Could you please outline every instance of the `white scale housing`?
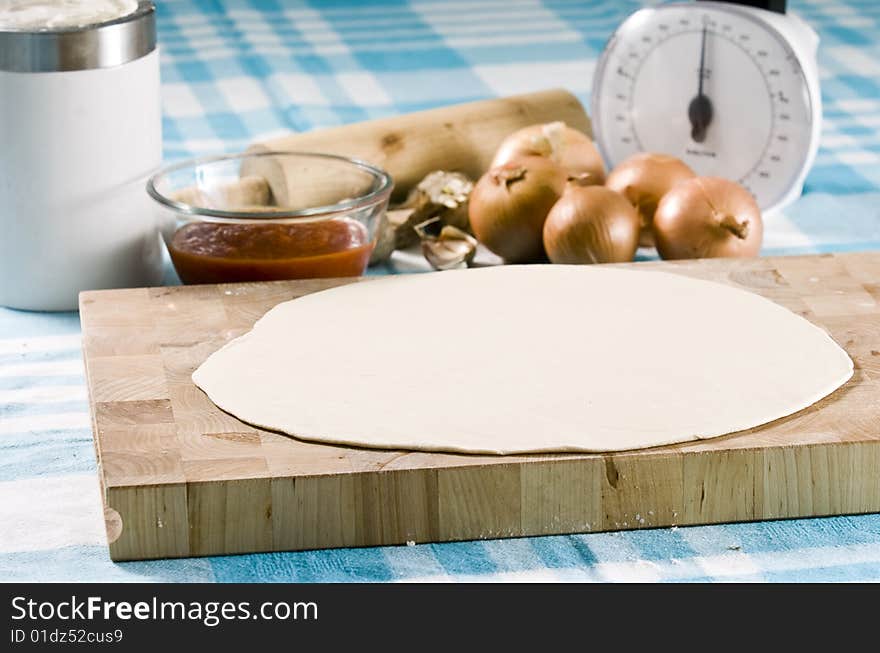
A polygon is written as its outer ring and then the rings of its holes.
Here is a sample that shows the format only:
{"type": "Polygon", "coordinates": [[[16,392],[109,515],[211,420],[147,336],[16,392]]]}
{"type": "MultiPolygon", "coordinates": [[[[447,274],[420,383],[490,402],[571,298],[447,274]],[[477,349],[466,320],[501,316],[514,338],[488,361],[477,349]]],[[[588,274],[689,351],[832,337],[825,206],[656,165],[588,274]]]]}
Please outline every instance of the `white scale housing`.
{"type": "Polygon", "coordinates": [[[661,152],[681,158],[700,175],[735,179],[753,193],[764,213],[771,213],[798,198],[817,151],[821,133],[822,111],[816,56],[819,37],[805,22],[793,15],[716,2],[691,2],[663,5],[634,12],[613,34],[599,60],[594,79],[591,107],[596,141],[607,163],[612,166],[639,151],[661,152]],[[702,143],[692,139],[688,107],[698,92],[701,44],[705,25],[706,39],[703,91],[713,104],[713,116],[702,143]]]}

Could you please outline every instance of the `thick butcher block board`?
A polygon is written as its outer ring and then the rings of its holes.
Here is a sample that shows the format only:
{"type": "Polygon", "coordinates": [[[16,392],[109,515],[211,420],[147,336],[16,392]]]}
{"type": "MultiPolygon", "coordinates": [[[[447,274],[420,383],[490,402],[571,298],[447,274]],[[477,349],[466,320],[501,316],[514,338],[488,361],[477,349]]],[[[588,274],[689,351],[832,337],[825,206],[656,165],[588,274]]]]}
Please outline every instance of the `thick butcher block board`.
{"type": "Polygon", "coordinates": [[[880,511],[880,253],[797,257],[637,264],[640,268],[662,270],[725,283],[759,293],[827,329],[855,361],[855,375],[844,387],[805,411],[749,431],[710,440],[640,451],[609,454],[494,456],[370,450],[310,443],[249,426],[216,408],[191,381],[190,374],[212,351],[248,330],[256,320],[277,303],[354,280],[323,280],[83,292],[80,301],[86,368],[111,557],[117,560],[523,536],[880,511]]]}

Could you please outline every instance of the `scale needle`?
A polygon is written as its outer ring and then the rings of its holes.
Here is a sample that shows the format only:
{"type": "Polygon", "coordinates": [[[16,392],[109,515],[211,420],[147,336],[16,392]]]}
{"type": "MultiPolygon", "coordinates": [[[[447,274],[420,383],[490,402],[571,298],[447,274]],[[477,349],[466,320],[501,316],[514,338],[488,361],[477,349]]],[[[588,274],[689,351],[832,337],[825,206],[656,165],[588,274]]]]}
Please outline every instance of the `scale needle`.
{"type": "Polygon", "coordinates": [[[691,137],[695,142],[702,143],[706,137],[706,132],[713,116],[713,109],[711,101],[703,92],[703,86],[705,74],[705,55],[707,32],[707,26],[704,22],[701,40],[698,92],[688,106],[688,115],[692,126],[691,137]]]}

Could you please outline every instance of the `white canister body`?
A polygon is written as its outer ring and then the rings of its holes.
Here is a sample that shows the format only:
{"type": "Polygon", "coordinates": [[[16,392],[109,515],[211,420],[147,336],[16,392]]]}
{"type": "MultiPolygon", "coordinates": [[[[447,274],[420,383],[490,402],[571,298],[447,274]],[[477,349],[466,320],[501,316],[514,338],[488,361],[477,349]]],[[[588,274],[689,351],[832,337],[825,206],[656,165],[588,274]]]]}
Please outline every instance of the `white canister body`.
{"type": "Polygon", "coordinates": [[[75,310],[80,290],[155,285],[162,277],[162,252],[154,215],[145,191],[146,178],[161,164],[162,148],[159,55],[156,48],[144,56],[112,67],[56,72],[0,72],[0,305],[31,310],[75,310]]]}

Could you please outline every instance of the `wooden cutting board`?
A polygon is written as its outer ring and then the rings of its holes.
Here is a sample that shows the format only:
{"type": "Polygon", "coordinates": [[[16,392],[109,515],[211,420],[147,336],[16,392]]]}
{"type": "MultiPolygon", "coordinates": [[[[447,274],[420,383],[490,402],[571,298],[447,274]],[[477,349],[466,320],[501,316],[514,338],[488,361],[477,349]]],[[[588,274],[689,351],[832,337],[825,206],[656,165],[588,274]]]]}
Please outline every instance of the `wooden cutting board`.
{"type": "Polygon", "coordinates": [[[880,253],[636,264],[643,269],[659,269],[739,286],[770,298],[828,330],[855,360],[855,376],[842,388],[809,409],[759,428],[702,442],[613,454],[486,456],[358,449],[309,443],[248,426],[216,408],[190,380],[191,371],[223,343],[246,332],[258,318],[277,303],[354,280],[321,280],[85,292],[80,299],[86,369],[111,558],[118,560],[522,536],[880,511],[880,253]]]}

